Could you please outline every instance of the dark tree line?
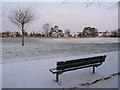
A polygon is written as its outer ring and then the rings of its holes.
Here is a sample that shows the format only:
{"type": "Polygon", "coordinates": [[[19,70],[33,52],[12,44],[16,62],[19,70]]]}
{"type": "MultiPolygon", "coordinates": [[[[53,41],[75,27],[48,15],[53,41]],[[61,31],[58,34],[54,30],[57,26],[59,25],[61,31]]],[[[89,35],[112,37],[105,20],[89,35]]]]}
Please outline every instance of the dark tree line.
{"type": "Polygon", "coordinates": [[[61,30],[63,29],[59,29],[59,26],[55,25],[56,26],[52,26],[48,23],[47,23],[43,25],[43,28],[45,33],[47,37],[55,37],[53,36],[59,37],[63,37],[64,35],[63,31],[61,30]]]}
{"type": "Polygon", "coordinates": [[[83,36],[86,37],[94,37],[98,36],[98,30],[96,28],[86,27],[83,29],[83,36]]]}

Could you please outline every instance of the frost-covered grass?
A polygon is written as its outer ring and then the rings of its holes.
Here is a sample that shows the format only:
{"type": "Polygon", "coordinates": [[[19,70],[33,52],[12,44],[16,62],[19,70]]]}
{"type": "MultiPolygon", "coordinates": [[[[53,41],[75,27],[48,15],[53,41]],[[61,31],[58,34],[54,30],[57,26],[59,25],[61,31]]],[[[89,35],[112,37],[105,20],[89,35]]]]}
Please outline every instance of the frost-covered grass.
{"type": "Polygon", "coordinates": [[[25,46],[22,47],[21,44],[21,38],[3,38],[2,51],[2,57],[3,63],[17,62],[23,61],[40,60],[52,58],[57,58],[73,56],[77,56],[89,54],[101,53],[106,52],[117,51],[118,49],[118,39],[116,38],[82,38],[48,38],[26,38],[25,41],[25,46]],[[19,61],[18,60],[19,57],[19,61]]]}

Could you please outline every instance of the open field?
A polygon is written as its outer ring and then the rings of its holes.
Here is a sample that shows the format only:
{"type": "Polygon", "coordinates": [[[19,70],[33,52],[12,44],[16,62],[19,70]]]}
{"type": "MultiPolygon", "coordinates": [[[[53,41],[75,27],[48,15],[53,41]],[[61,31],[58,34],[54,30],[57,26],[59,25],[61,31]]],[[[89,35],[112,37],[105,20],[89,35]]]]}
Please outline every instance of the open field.
{"type": "Polygon", "coordinates": [[[45,60],[51,58],[57,58],[68,57],[78,56],[90,54],[102,53],[105,52],[118,51],[118,39],[116,38],[25,38],[25,46],[22,47],[21,44],[21,38],[2,38],[2,61],[4,65],[4,63],[19,62],[23,61],[40,60],[45,60]],[[19,61],[18,59],[19,57],[19,61]]]}

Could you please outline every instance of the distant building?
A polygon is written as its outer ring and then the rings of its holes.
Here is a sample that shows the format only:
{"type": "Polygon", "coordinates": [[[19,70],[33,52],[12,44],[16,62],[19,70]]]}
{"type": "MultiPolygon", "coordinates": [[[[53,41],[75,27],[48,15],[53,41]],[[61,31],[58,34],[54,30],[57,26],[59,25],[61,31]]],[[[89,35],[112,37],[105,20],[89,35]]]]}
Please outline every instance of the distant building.
{"type": "Polygon", "coordinates": [[[5,31],[6,32],[1,32],[0,35],[0,37],[21,37],[22,35],[23,34],[19,32],[15,32],[5,31]]]}
{"type": "Polygon", "coordinates": [[[100,32],[98,32],[98,37],[103,37],[104,35],[104,33],[100,32]]]}

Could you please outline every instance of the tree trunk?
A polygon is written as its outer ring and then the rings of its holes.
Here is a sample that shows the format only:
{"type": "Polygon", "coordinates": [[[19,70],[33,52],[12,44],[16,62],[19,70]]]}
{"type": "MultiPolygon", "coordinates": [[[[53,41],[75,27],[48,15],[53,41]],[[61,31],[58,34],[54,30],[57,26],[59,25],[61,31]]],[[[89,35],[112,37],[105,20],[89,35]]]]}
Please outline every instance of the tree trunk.
{"type": "Polygon", "coordinates": [[[24,25],[22,25],[22,46],[24,46],[24,25]]]}

